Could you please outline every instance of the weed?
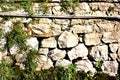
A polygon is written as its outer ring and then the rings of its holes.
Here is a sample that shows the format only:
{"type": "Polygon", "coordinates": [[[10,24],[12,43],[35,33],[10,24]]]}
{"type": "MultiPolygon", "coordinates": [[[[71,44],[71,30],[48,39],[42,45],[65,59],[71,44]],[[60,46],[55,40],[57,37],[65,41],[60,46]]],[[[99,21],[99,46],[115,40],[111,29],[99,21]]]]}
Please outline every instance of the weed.
{"type": "Polygon", "coordinates": [[[10,48],[14,45],[17,44],[19,46],[20,50],[25,50],[27,47],[25,43],[26,41],[27,36],[26,36],[24,31],[23,28],[23,24],[20,22],[16,22],[13,27],[12,31],[10,32],[6,35],[7,41],[6,47],[10,48]]]}

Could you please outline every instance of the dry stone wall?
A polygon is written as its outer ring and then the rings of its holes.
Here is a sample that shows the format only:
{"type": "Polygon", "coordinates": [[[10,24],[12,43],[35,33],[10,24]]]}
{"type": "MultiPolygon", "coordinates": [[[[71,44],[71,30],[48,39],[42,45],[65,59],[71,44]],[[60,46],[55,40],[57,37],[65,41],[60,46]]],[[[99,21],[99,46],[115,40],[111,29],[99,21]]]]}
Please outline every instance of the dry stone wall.
{"type": "MultiPolygon", "coordinates": [[[[113,75],[120,74],[120,24],[120,20],[116,20],[96,19],[59,19],[39,18],[34,19],[30,18],[27,19],[23,18],[10,18],[6,20],[5,20],[1,16],[0,21],[0,28],[5,33],[3,34],[10,32],[12,25],[18,21],[22,22],[24,25],[23,29],[29,37],[30,38],[27,38],[26,44],[30,46],[29,48],[32,49],[37,50],[39,55],[37,57],[38,62],[38,66],[36,70],[48,69],[52,67],[61,66],[66,67],[70,64],[76,64],[77,70],[86,71],[84,72],[90,71],[94,73],[98,70],[97,69],[96,66],[99,61],[103,61],[103,63],[101,67],[102,71],[111,75],[113,75]]],[[[120,3],[90,3],[82,2],[84,3],[79,3],[79,5],[76,9],[75,14],[76,16],[83,15],[106,16],[120,16],[120,3]]],[[[19,49],[16,44],[9,49],[5,49],[0,51],[0,59],[1,61],[3,57],[4,58],[8,60],[8,62],[12,63],[12,59],[8,56],[11,55],[15,55],[16,63],[16,65],[19,65],[21,69],[24,69],[24,64],[22,64],[25,60],[26,53],[25,52],[22,54],[18,54],[19,49]]],[[[49,15],[68,15],[68,13],[62,12],[60,10],[60,4],[56,3],[50,3],[50,11],[49,15]]],[[[0,39],[0,49],[5,48],[6,43],[7,39],[3,37],[3,38],[0,39]]]]}

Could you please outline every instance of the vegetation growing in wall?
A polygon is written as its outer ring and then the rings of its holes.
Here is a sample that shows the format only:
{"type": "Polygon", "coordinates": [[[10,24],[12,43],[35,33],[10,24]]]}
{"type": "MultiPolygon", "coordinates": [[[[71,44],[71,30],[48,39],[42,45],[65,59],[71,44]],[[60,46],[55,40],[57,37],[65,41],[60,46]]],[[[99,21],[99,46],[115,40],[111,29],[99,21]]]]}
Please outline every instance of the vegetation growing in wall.
{"type": "Polygon", "coordinates": [[[20,22],[16,22],[13,27],[12,31],[10,32],[6,35],[7,41],[6,47],[10,48],[14,45],[18,45],[20,49],[21,50],[25,50],[27,47],[25,43],[26,41],[27,36],[26,35],[23,29],[23,24],[20,22]]]}

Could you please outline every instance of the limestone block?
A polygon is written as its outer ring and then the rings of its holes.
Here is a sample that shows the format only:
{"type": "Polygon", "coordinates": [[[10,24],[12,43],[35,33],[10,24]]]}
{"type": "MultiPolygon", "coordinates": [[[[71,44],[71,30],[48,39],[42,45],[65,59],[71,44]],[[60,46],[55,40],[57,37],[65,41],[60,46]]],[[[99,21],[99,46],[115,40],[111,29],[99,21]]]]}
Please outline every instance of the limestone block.
{"type": "Polygon", "coordinates": [[[70,60],[77,59],[79,57],[83,58],[87,58],[88,52],[88,50],[83,43],[78,44],[76,47],[73,48],[67,53],[70,60]]]}
{"type": "Polygon", "coordinates": [[[39,42],[36,37],[30,37],[29,39],[28,37],[26,44],[30,46],[28,47],[31,49],[33,49],[38,51],[39,42]]]}
{"type": "Polygon", "coordinates": [[[77,61],[76,64],[75,62],[77,71],[83,71],[87,73],[89,71],[90,71],[94,74],[96,71],[92,64],[89,60],[79,60],[81,61],[77,61]]]}
{"type": "Polygon", "coordinates": [[[118,41],[115,37],[115,35],[111,32],[104,32],[103,34],[102,41],[105,43],[109,43],[118,42],[118,41]]]}
{"type": "Polygon", "coordinates": [[[68,19],[54,19],[53,22],[57,24],[61,24],[66,25],[70,24],[70,20],[68,19]]]}
{"type": "Polygon", "coordinates": [[[108,46],[106,45],[102,45],[100,46],[96,46],[92,47],[92,48],[89,54],[95,61],[108,60],[108,46]]]}
{"type": "Polygon", "coordinates": [[[62,33],[61,29],[61,25],[56,24],[52,24],[51,27],[51,31],[52,35],[57,36],[55,35],[60,35],[62,33]]]}
{"type": "Polygon", "coordinates": [[[46,38],[41,41],[41,47],[46,48],[53,48],[57,47],[57,43],[55,39],[55,37],[49,37],[51,38],[46,38]]]}
{"type": "Polygon", "coordinates": [[[43,55],[47,55],[49,53],[49,49],[47,48],[39,48],[38,53],[38,54],[43,55]]]}
{"type": "Polygon", "coordinates": [[[27,55],[25,54],[16,54],[15,57],[17,63],[23,63],[26,59],[27,55]]]}
{"type": "Polygon", "coordinates": [[[13,45],[9,50],[11,55],[19,53],[20,49],[18,46],[19,45],[13,45]]]}
{"type": "Polygon", "coordinates": [[[61,50],[56,48],[56,49],[51,50],[48,55],[49,55],[50,58],[55,61],[62,59],[66,56],[66,51],[65,50],[61,50]]]}
{"type": "Polygon", "coordinates": [[[109,74],[109,75],[114,76],[117,74],[118,70],[118,62],[116,61],[104,61],[102,67],[102,71],[109,74]]]}
{"type": "Polygon", "coordinates": [[[58,44],[60,48],[70,48],[76,46],[78,43],[78,37],[71,33],[72,32],[64,31],[60,36],[58,39],[58,44]]]}
{"type": "Polygon", "coordinates": [[[91,33],[93,30],[93,26],[89,25],[72,25],[74,26],[70,29],[75,33],[91,33]]]}
{"type": "Polygon", "coordinates": [[[114,53],[116,53],[118,49],[118,44],[116,43],[112,43],[114,44],[109,44],[110,51],[114,53]]]}
{"type": "Polygon", "coordinates": [[[55,65],[55,66],[59,66],[67,68],[71,63],[72,65],[72,62],[68,60],[64,59],[62,60],[58,60],[55,65]]]}
{"type": "Polygon", "coordinates": [[[117,60],[117,54],[115,53],[111,53],[109,54],[112,60],[117,60]]]}
{"type": "Polygon", "coordinates": [[[98,34],[96,33],[88,33],[90,34],[85,34],[84,38],[85,44],[85,45],[89,46],[93,45],[97,45],[101,43],[99,42],[101,42],[98,34]]]}
{"type": "Polygon", "coordinates": [[[0,48],[1,50],[5,48],[6,42],[6,38],[2,38],[1,40],[0,38],[0,48]]]}

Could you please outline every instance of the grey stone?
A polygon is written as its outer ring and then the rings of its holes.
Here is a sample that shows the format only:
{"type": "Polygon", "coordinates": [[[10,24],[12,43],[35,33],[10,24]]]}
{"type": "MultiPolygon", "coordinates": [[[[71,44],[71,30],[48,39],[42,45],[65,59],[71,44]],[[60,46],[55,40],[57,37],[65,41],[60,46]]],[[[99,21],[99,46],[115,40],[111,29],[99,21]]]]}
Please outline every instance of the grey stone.
{"type": "Polygon", "coordinates": [[[64,31],[60,36],[58,39],[58,44],[60,48],[70,48],[76,46],[78,43],[78,37],[71,33],[72,32],[64,31]]]}
{"type": "Polygon", "coordinates": [[[75,33],[91,33],[93,30],[93,26],[89,25],[73,25],[73,28],[72,26],[71,31],[73,31],[75,33]]]}
{"type": "Polygon", "coordinates": [[[47,48],[39,48],[38,53],[41,55],[47,55],[49,53],[49,49],[47,48]]]}
{"type": "Polygon", "coordinates": [[[108,46],[106,45],[102,45],[100,46],[96,46],[92,47],[92,48],[89,54],[95,61],[108,60],[108,46]]]}
{"type": "Polygon", "coordinates": [[[81,60],[76,62],[75,61],[77,71],[83,71],[87,73],[89,71],[90,71],[94,74],[96,71],[92,64],[89,60],[81,60]]]}
{"type": "Polygon", "coordinates": [[[56,61],[64,58],[66,54],[66,51],[65,50],[61,50],[56,48],[56,49],[53,50],[49,52],[49,57],[53,59],[52,60],[56,61]]]}
{"type": "Polygon", "coordinates": [[[118,44],[116,43],[112,44],[109,44],[110,51],[114,53],[116,53],[118,49],[118,44]]]}
{"type": "Polygon", "coordinates": [[[119,41],[115,38],[113,33],[111,32],[104,32],[103,35],[102,41],[105,43],[110,43],[117,42],[119,41]]]}
{"type": "Polygon", "coordinates": [[[38,50],[39,43],[36,37],[30,37],[29,39],[28,37],[26,44],[29,45],[29,48],[32,49],[39,51],[38,50]]]}
{"type": "Polygon", "coordinates": [[[11,55],[13,55],[19,53],[20,49],[18,45],[13,45],[9,50],[11,55]]]}
{"type": "Polygon", "coordinates": [[[5,47],[6,43],[6,38],[2,38],[1,40],[0,38],[0,48],[2,51],[5,47]]]}
{"type": "Polygon", "coordinates": [[[89,46],[93,45],[97,45],[101,43],[99,42],[101,42],[98,34],[96,33],[88,33],[90,34],[85,34],[84,41],[85,41],[85,45],[89,46]]]}
{"type": "Polygon", "coordinates": [[[26,59],[27,55],[22,53],[20,54],[16,54],[15,57],[17,63],[23,63],[26,59]]]}
{"type": "Polygon", "coordinates": [[[68,60],[64,59],[62,60],[58,60],[55,65],[55,66],[59,66],[67,68],[71,63],[72,65],[72,62],[68,60]]]}
{"type": "Polygon", "coordinates": [[[112,76],[116,76],[116,75],[118,71],[118,62],[116,61],[104,61],[102,67],[102,71],[105,73],[107,73],[112,76]]]}
{"type": "Polygon", "coordinates": [[[67,53],[70,60],[77,59],[79,57],[83,58],[87,58],[88,52],[88,50],[83,43],[78,44],[76,47],[73,48],[67,53]]]}
{"type": "Polygon", "coordinates": [[[4,23],[2,26],[3,33],[7,33],[11,31],[12,31],[13,24],[12,21],[5,21],[5,25],[4,23]]]}
{"type": "Polygon", "coordinates": [[[54,37],[50,37],[50,38],[43,39],[41,42],[41,47],[46,48],[55,48],[57,46],[57,42],[54,37]]]}

